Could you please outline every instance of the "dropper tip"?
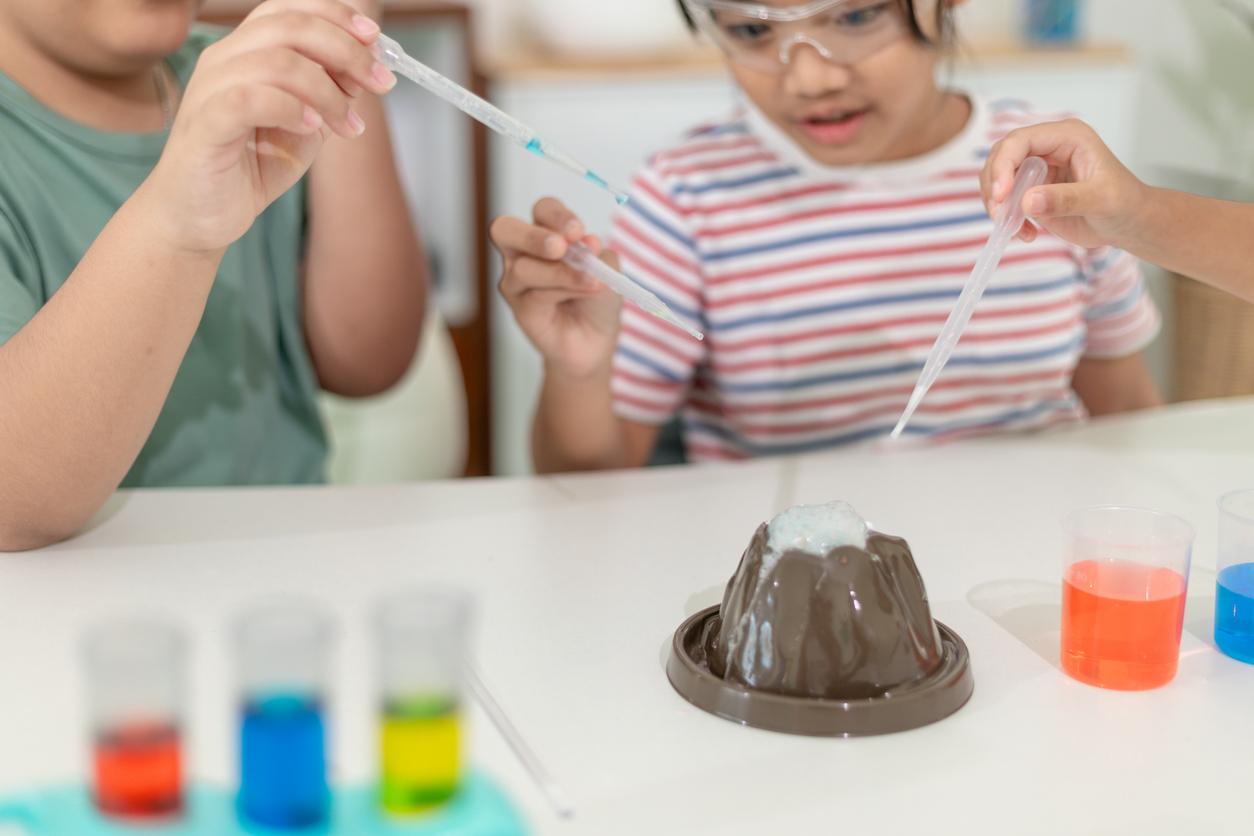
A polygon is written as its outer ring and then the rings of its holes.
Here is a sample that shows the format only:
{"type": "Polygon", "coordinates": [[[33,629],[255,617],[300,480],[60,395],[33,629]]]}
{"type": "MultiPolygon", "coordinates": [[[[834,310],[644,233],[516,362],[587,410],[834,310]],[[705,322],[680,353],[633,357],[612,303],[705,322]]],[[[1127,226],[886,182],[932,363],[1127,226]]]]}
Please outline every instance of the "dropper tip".
{"type": "Polygon", "coordinates": [[[624,206],[630,201],[630,197],[626,193],[614,191],[613,196],[618,206],[624,206]]]}

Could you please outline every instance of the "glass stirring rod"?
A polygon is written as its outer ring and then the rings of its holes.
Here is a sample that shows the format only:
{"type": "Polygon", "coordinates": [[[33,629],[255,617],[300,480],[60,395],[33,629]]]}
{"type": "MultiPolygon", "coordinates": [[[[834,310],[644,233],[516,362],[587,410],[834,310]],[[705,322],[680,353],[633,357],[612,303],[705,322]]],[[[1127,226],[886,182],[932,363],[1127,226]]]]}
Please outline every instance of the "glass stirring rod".
{"type": "Polygon", "coordinates": [[[382,33],[377,42],[380,61],[391,70],[404,76],[453,105],[491,129],[540,157],[545,158],[565,168],[612,195],[619,205],[625,204],[629,197],[623,192],[614,188],[602,177],[544,140],[532,129],[482,98],[408,55],[398,43],[382,33]]]}
{"type": "Polygon", "coordinates": [[[1040,157],[1030,157],[1021,165],[1011,194],[1004,206],[993,233],[979,257],[971,274],[939,336],[929,354],[906,408],[891,435],[894,439],[899,438],[917,408],[949,360],[990,281],[1008,245],[1025,220],[1022,204],[1027,191],[1044,183],[1048,172],[1048,165],[1040,157]]]}

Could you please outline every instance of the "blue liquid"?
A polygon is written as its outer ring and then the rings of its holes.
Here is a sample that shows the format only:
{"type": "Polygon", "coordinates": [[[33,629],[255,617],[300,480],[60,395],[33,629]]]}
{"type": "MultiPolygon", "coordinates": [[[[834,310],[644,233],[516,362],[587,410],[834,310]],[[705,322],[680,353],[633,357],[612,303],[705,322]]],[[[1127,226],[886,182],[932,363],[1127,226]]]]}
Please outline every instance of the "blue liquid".
{"type": "Polygon", "coordinates": [[[527,150],[539,156],[544,156],[544,152],[540,140],[537,138],[532,138],[526,146],[526,150],[527,150]]]}
{"type": "Polygon", "coordinates": [[[241,783],[238,801],[240,815],[249,821],[276,830],[300,829],[318,825],[328,821],[330,798],[326,774],[325,733],[321,707],[317,702],[298,696],[276,696],[244,705],[241,732],[241,783]]]}
{"type": "Polygon", "coordinates": [[[1229,566],[1218,575],[1215,626],[1215,641],[1220,650],[1229,656],[1244,662],[1254,664],[1254,562],[1229,566]]]}

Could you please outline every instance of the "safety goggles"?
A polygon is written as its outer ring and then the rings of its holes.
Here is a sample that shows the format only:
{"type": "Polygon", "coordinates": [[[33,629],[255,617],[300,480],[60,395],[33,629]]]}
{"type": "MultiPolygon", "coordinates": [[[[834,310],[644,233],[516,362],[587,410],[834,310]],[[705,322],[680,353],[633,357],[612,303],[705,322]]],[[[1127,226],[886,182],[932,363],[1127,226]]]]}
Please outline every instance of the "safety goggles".
{"type": "Polygon", "coordinates": [[[757,71],[781,74],[790,66],[797,46],[808,46],[830,62],[845,65],[857,63],[908,34],[909,29],[897,0],[818,0],[800,5],[766,5],[735,0],[681,0],[698,28],[738,64],[757,71]]]}

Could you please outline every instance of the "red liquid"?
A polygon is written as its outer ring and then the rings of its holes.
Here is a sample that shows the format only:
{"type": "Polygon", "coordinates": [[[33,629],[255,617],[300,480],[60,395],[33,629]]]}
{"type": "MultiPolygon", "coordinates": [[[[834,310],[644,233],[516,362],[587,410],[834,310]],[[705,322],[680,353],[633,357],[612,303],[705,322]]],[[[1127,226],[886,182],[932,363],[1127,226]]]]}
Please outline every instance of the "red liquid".
{"type": "Polygon", "coordinates": [[[1075,679],[1100,687],[1123,690],[1144,690],[1167,684],[1176,674],[1187,587],[1185,578],[1173,570],[1120,561],[1083,561],[1070,566],[1064,578],[1061,655],[1062,668],[1075,679]]]}
{"type": "Polygon", "coordinates": [[[97,738],[94,761],[95,773],[95,800],[100,811],[110,815],[128,817],[161,817],[177,813],[181,807],[182,783],[179,733],[175,728],[160,726],[137,726],[97,738]]]}

